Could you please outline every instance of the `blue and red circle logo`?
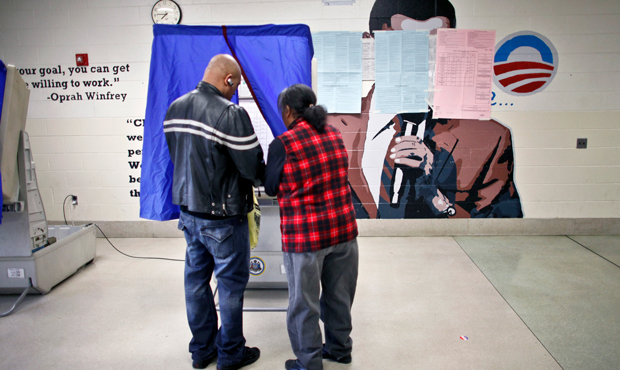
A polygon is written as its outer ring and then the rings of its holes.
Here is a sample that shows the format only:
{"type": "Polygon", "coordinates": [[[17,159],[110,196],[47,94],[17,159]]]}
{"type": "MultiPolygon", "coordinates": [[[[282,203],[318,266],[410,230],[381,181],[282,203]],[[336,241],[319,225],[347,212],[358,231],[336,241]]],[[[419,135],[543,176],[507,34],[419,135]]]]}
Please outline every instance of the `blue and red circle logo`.
{"type": "Polygon", "coordinates": [[[494,62],[494,82],[499,89],[511,95],[522,96],[532,95],[545,89],[551,82],[556,74],[558,66],[558,56],[557,51],[549,39],[535,32],[529,31],[521,31],[507,36],[497,44],[494,62]]]}

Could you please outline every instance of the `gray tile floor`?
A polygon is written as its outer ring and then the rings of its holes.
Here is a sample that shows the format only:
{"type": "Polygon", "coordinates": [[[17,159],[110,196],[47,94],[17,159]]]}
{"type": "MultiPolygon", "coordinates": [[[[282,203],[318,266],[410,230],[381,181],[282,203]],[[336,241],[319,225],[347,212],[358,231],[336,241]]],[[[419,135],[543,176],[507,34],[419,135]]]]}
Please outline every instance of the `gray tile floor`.
{"type": "MultiPolygon", "coordinates": [[[[620,369],[620,237],[556,237],[360,238],[360,275],[354,310],[354,350],[352,365],[324,362],[326,370],[363,369],[620,369]]],[[[190,333],[186,323],[183,296],[183,264],[179,262],[129,259],[115,252],[104,239],[98,239],[96,261],[43,296],[28,296],[15,314],[0,319],[0,369],[192,369],[187,349],[190,333]]],[[[246,312],[243,317],[248,345],[261,347],[261,359],[246,369],[284,369],[283,362],[292,357],[285,325],[285,313],[246,312]]],[[[119,249],[134,255],[184,258],[184,239],[111,239],[119,249]]],[[[246,306],[286,306],[286,291],[253,291],[246,293],[246,306]]],[[[0,313],[8,310],[17,297],[0,294],[0,313]]]]}

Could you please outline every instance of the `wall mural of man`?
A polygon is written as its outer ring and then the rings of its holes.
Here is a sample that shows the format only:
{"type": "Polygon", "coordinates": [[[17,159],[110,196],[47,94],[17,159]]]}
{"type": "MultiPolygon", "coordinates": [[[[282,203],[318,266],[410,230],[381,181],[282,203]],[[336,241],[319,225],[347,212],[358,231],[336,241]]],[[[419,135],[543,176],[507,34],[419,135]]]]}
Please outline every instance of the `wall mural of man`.
{"type": "MultiPolygon", "coordinates": [[[[459,119],[432,119],[432,111],[391,115],[372,113],[374,86],[363,100],[361,114],[329,114],[328,122],[341,130],[349,153],[349,176],[358,218],[486,218],[523,217],[520,199],[514,181],[514,159],[510,129],[494,119],[486,121],[459,119]]],[[[376,0],[370,15],[370,33],[365,33],[364,37],[373,37],[373,32],[379,30],[400,30],[425,29],[435,33],[437,28],[456,28],[455,10],[449,0],[376,0]]]]}

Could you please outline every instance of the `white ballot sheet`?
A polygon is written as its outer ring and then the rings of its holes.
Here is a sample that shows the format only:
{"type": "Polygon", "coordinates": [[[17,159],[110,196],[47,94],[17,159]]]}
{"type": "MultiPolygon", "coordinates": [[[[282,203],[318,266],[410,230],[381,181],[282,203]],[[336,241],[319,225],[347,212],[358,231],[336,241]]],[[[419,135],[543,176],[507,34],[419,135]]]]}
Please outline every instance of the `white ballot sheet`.
{"type": "Polygon", "coordinates": [[[433,118],[490,119],[491,106],[494,50],[495,40],[495,30],[439,29],[437,33],[437,50],[435,82],[433,118]]]}
{"type": "Polygon", "coordinates": [[[375,32],[375,87],[376,111],[382,113],[423,112],[429,108],[426,100],[428,85],[428,73],[429,31],[422,31],[395,31],[375,32]]]}
{"type": "Polygon", "coordinates": [[[263,150],[265,162],[267,160],[269,144],[273,141],[274,137],[272,132],[268,124],[265,120],[260,111],[254,99],[250,98],[248,99],[239,99],[239,105],[243,107],[247,112],[254,128],[255,133],[261,146],[263,150]]]}
{"type": "Polygon", "coordinates": [[[437,51],[436,53],[437,35],[429,35],[429,70],[428,79],[429,92],[427,96],[429,106],[434,109],[434,101],[435,81],[436,65],[436,61],[437,51]]]}
{"type": "Polygon", "coordinates": [[[365,81],[375,81],[375,51],[374,47],[375,43],[373,38],[366,38],[362,40],[363,49],[362,54],[362,79],[365,81]]]}
{"type": "Polygon", "coordinates": [[[312,34],[315,57],[318,62],[317,71],[318,77],[317,96],[318,104],[324,105],[330,113],[361,113],[362,81],[362,32],[319,32],[312,34]]]}

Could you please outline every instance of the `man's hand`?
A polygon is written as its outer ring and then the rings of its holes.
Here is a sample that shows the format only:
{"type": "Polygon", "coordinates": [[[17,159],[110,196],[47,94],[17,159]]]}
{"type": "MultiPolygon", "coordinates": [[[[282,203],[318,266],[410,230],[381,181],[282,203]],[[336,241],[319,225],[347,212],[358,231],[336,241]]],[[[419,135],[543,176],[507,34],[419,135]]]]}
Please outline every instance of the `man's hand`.
{"type": "Polygon", "coordinates": [[[428,147],[422,140],[416,136],[399,136],[393,138],[388,149],[387,155],[389,156],[388,162],[392,162],[396,165],[407,166],[413,168],[418,168],[423,170],[425,175],[428,176],[431,174],[434,156],[433,152],[428,147]]]}

